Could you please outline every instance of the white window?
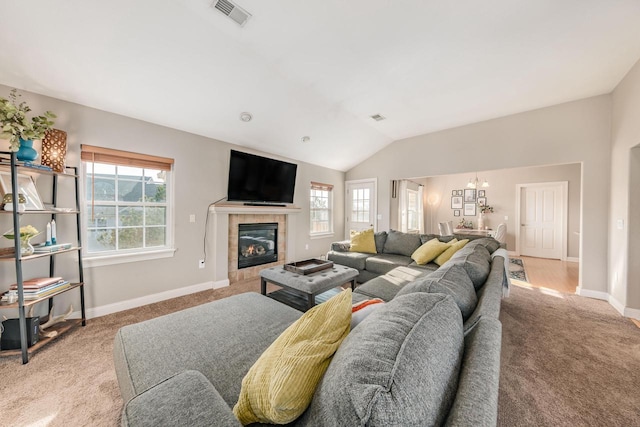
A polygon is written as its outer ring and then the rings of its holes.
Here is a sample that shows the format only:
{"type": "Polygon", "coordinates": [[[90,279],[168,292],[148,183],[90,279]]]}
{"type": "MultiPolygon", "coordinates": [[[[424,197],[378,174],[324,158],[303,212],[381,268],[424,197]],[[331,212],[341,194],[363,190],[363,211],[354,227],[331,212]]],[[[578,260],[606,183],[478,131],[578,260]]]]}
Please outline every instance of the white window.
{"type": "Polygon", "coordinates": [[[90,146],[82,145],[83,175],[85,200],[83,212],[86,233],[84,240],[85,255],[89,258],[119,255],[132,255],[172,248],[171,190],[170,181],[173,159],[169,159],[90,146]]]}
{"type": "Polygon", "coordinates": [[[407,191],[407,228],[409,232],[418,232],[419,230],[418,220],[419,216],[418,197],[418,191],[409,189],[407,191]]]}
{"type": "Polygon", "coordinates": [[[310,236],[317,236],[333,234],[333,186],[329,184],[324,184],[315,182],[311,182],[310,193],[310,236]]]}

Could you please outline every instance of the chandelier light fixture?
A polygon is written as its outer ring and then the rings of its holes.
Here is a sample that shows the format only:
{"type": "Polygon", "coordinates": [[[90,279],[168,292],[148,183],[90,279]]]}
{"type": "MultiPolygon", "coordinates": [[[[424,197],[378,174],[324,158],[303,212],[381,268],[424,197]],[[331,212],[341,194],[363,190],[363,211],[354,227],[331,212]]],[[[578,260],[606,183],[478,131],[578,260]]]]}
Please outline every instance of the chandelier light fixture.
{"type": "Polygon", "coordinates": [[[482,181],[479,180],[476,171],[475,178],[476,179],[470,179],[467,185],[467,188],[470,188],[475,189],[480,187],[485,188],[490,186],[487,180],[485,179],[482,181]]]}

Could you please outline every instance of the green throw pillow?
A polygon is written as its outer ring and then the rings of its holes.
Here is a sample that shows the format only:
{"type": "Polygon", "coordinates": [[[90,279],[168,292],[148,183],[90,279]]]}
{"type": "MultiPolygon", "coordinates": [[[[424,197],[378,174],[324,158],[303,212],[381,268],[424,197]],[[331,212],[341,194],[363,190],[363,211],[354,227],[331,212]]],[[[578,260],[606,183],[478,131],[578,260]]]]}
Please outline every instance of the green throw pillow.
{"type": "Polygon", "coordinates": [[[469,239],[466,239],[454,242],[453,242],[452,246],[447,249],[434,260],[436,264],[441,266],[451,258],[455,253],[466,245],[469,241],[469,239]]]}
{"type": "Polygon", "coordinates": [[[351,242],[350,251],[354,252],[369,253],[373,254],[377,253],[373,229],[369,229],[356,233],[351,236],[351,242]]]}
{"type": "Polygon", "coordinates": [[[449,243],[445,243],[441,242],[436,238],[435,238],[422,245],[414,251],[411,257],[418,265],[424,265],[432,261],[450,247],[452,245],[449,243]]]}

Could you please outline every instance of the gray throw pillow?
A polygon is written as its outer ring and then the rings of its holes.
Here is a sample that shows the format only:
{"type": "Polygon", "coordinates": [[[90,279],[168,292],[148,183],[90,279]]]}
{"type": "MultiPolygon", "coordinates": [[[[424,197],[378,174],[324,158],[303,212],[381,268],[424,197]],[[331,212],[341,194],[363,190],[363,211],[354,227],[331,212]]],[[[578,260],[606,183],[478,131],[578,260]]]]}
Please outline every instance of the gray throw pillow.
{"type": "Polygon", "coordinates": [[[476,290],[483,286],[489,274],[491,267],[491,256],[487,249],[481,245],[475,245],[477,246],[465,247],[457,252],[445,265],[460,265],[464,268],[472,282],[476,290]]]}
{"type": "Polygon", "coordinates": [[[417,293],[396,298],[375,311],[347,336],[336,353],[315,393],[311,405],[304,415],[301,424],[313,420],[313,425],[342,426],[397,426],[442,425],[455,398],[460,367],[464,349],[462,319],[459,310],[451,297],[441,294],[417,293]]]}
{"type": "Polygon", "coordinates": [[[447,264],[425,278],[416,280],[406,285],[396,294],[396,298],[403,295],[417,292],[440,293],[450,295],[454,300],[458,306],[462,314],[464,321],[466,321],[476,308],[478,300],[473,283],[464,269],[461,265],[447,264]]]}
{"type": "Polygon", "coordinates": [[[485,237],[483,238],[475,239],[469,242],[468,245],[472,247],[476,245],[480,245],[483,246],[491,253],[495,252],[500,246],[500,244],[498,241],[491,237],[485,237]]]}
{"type": "Polygon", "coordinates": [[[421,244],[423,244],[435,238],[442,242],[447,243],[457,237],[452,235],[448,236],[442,236],[438,234],[421,234],[420,236],[421,244]]]}
{"type": "Polygon", "coordinates": [[[387,236],[384,246],[383,253],[404,255],[410,257],[417,248],[421,246],[420,235],[405,233],[393,230],[390,230],[387,236]]]}
{"type": "Polygon", "coordinates": [[[374,237],[376,249],[377,253],[382,253],[384,248],[385,243],[387,238],[387,232],[385,231],[382,231],[374,233],[374,237]]]}

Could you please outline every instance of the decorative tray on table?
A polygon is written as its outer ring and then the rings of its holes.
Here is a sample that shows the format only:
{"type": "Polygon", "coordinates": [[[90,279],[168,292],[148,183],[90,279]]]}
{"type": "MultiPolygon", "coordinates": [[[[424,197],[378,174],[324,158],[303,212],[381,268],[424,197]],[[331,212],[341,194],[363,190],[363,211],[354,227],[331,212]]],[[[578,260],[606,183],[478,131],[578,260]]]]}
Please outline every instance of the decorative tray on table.
{"type": "Polygon", "coordinates": [[[283,267],[285,270],[293,272],[298,274],[305,275],[317,272],[323,270],[328,269],[333,267],[333,263],[334,262],[320,259],[310,259],[308,260],[301,261],[285,264],[283,267]]]}

